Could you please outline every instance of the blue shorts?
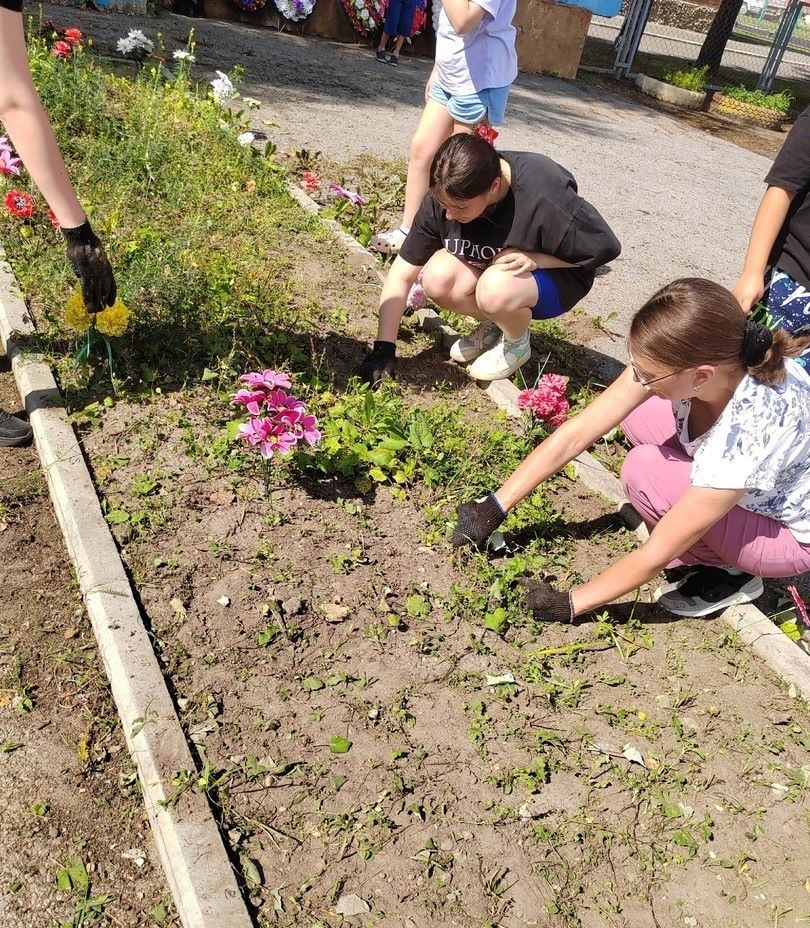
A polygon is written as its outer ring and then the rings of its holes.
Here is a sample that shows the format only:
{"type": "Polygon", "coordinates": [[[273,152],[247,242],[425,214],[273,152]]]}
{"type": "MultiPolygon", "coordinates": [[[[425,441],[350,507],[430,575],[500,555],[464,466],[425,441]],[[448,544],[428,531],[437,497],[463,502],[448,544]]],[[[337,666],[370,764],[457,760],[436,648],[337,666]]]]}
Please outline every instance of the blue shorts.
{"type": "Polygon", "coordinates": [[[389,36],[410,37],[412,32],[412,26],[418,0],[389,0],[383,24],[383,31],[389,36]]]}
{"type": "Polygon", "coordinates": [[[475,126],[486,118],[491,126],[499,126],[503,124],[507,102],[511,85],[495,88],[487,88],[468,95],[449,95],[434,80],[429,97],[446,107],[455,121],[466,125],[475,126]]]}
{"type": "Polygon", "coordinates": [[[538,300],[532,310],[532,318],[537,320],[553,318],[562,315],[566,310],[561,302],[556,284],[552,276],[547,269],[537,269],[531,273],[538,285],[538,300]]]}

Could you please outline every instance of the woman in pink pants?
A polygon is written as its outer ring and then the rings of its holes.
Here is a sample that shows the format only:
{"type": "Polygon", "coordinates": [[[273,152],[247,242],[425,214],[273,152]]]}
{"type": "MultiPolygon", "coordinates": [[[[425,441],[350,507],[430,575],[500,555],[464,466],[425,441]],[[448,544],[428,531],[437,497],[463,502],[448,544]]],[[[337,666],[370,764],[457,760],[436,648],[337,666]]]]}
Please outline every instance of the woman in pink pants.
{"type": "Polygon", "coordinates": [[[563,593],[540,581],[529,585],[528,603],[545,619],[569,622],[643,585],[665,568],[680,568],[678,581],[663,587],[657,601],[676,615],[703,616],[735,603],[751,601],[762,593],[762,577],[787,577],[810,570],[810,374],[796,359],[810,348],[810,337],[795,338],[782,331],[773,332],[746,317],[732,293],[709,281],[693,278],[676,281],[658,292],[634,315],[628,344],[632,362],[622,375],[584,411],[564,424],[534,450],[495,494],[460,506],[453,544],[483,543],[518,502],[619,423],[633,445],[620,475],[628,496],[652,532],[648,541],[591,581],[563,593]]]}

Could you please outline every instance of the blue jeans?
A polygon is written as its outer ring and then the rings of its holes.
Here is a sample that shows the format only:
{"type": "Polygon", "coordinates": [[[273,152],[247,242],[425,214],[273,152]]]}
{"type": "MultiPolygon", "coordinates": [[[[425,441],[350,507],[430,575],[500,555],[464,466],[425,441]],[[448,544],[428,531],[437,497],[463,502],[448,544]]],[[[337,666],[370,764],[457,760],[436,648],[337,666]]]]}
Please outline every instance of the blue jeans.
{"type": "Polygon", "coordinates": [[[388,36],[394,36],[411,37],[412,26],[418,0],[390,0],[383,23],[383,30],[388,36]]]}

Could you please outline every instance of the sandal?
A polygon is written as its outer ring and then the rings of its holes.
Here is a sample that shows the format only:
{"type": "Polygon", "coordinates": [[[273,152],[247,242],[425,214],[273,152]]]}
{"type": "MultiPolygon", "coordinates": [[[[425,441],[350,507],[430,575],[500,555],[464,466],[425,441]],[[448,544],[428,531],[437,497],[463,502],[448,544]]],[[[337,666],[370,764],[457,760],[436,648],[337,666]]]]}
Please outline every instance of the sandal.
{"type": "Polygon", "coordinates": [[[372,237],[368,245],[368,249],[384,254],[398,254],[408,233],[400,227],[398,229],[376,234],[372,237]]]}

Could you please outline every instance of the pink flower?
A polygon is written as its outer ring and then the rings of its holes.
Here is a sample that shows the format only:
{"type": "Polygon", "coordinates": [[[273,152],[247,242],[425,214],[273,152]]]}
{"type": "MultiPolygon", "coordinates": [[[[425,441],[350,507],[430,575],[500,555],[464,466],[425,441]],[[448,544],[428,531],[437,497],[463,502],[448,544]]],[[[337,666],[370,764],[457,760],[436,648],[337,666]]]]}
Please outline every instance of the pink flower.
{"type": "Polygon", "coordinates": [[[521,410],[530,411],[534,417],[543,422],[558,426],[564,422],[570,409],[570,404],[564,396],[568,381],[563,376],[552,374],[546,374],[539,378],[537,386],[523,390],[518,397],[517,404],[521,410]]]}
{"type": "Polygon", "coordinates": [[[303,172],[300,184],[301,187],[308,191],[316,191],[320,189],[320,180],[317,174],[313,171],[308,170],[303,172]]]}
{"type": "Polygon", "coordinates": [[[315,415],[307,414],[302,416],[297,425],[298,437],[304,439],[311,448],[321,439],[321,433],[317,428],[317,420],[315,415]]]}
{"type": "Polygon", "coordinates": [[[494,143],[499,136],[499,132],[491,126],[481,124],[476,128],[476,135],[484,140],[494,147],[494,143]]]}
{"type": "Polygon", "coordinates": [[[239,437],[246,441],[251,447],[258,448],[262,456],[269,460],[276,453],[285,454],[289,453],[297,442],[297,437],[292,433],[286,430],[283,424],[274,422],[270,417],[254,417],[247,423],[240,426],[239,437]]]}
{"type": "Polygon", "coordinates": [[[355,205],[366,205],[368,201],[365,197],[354,191],[348,190],[335,183],[330,183],[329,188],[330,193],[335,196],[345,198],[349,200],[355,205]]]}
{"type": "Polygon", "coordinates": [[[810,629],[810,617],[806,606],[800,595],[796,586],[791,584],[787,588],[794,602],[797,612],[797,614],[805,628],[810,629]]]}
{"type": "Polygon", "coordinates": [[[15,156],[13,150],[9,144],[6,137],[0,137],[0,172],[3,176],[20,175],[20,170],[18,166],[21,164],[21,160],[15,156]]]}
{"type": "Polygon", "coordinates": [[[411,287],[407,301],[407,306],[412,309],[419,309],[425,306],[426,300],[426,294],[422,285],[418,282],[411,287]]]}
{"type": "Polygon", "coordinates": [[[76,27],[66,28],[64,34],[64,38],[71,46],[76,47],[80,46],[84,38],[82,32],[76,27]]]}
{"type": "Polygon", "coordinates": [[[254,416],[258,416],[260,412],[260,408],[264,401],[266,394],[264,390],[254,390],[240,389],[237,393],[233,395],[231,402],[235,405],[244,405],[249,413],[254,416]]]}
{"type": "Polygon", "coordinates": [[[68,60],[73,57],[73,49],[71,43],[60,40],[55,42],[51,50],[51,54],[56,57],[68,60]]]}
{"type": "Polygon", "coordinates": [[[240,380],[246,383],[253,389],[261,389],[269,391],[278,387],[287,388],[291,386],[291,382],[290,377],[286,374],[275,371],[271,369],[266,369],[261,372],[252,372],[241,375],[240,380]]]}

